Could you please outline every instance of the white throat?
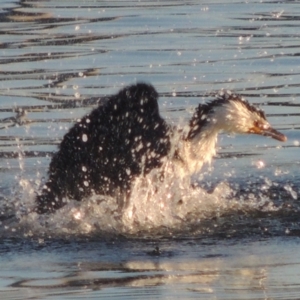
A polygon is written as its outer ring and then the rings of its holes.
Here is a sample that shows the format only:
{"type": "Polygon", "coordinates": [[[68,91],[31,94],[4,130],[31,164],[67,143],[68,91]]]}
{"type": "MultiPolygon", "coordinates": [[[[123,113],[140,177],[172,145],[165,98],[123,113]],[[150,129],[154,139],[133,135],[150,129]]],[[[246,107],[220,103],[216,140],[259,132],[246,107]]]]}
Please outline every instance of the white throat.
{"type": "Polygon", "coordinates": [[[204,164],[210,164],[212,160],[216,153],[216,147],[217,139],[218,135],[221,130],[216,126],[209,123],[202,131],[199,135],[188,141],[182,139],[179,142],[178,152],[179,156],[182,161],[183,167],[191,175],[199,172],[204,164]]]}

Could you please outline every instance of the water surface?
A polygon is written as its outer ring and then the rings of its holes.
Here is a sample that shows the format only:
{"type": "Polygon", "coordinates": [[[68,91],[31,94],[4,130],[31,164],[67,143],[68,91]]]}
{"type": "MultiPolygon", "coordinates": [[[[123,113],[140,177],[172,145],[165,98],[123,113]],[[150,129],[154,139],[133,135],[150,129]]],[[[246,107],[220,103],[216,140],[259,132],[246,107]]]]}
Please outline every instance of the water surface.
{"type": "Polygon", "coordinates": [[[64,299],[109,297],[113,298],[248,299],[299,299],[298,245],[299,241],[299,182],[300,104],[299,29],[300,5],[293,1],[208,1],[71,1],[3,1],[1,6],[0,43],[0,153],[1,243],[0,297],[4,299],[64,299]],[[185,190],[186,206],[157,212],[153,206],[147,207],[136,223],[126,226],[112,220],[109,214],[93,213],[87,204],[81,204],[86,216],[77,221],[67,209],[48,219],[27,215],[34,202],[34,195],[46,177],[50,159],[64,135],[76,120],[92,109],[104,96],[117,92],[121,87],[138,81],[151,82],[159,92],[161,114],[171,123],[184,123],[191,115],[193,106],[208,99],[221,88],[233,90],[264,109],[272,125],[287,135],[288,141],[284,144],[257,136],[220,136],[219,153],[212,167],[205,170],[194,180],[208,190],[221,183],[206,203],[190,190],[185,190]],[[146,223],[145,213],[153,213],[154,219],[146,223]],[[109,232],[102,227],[106,225],[114,229],[109,232]]]}

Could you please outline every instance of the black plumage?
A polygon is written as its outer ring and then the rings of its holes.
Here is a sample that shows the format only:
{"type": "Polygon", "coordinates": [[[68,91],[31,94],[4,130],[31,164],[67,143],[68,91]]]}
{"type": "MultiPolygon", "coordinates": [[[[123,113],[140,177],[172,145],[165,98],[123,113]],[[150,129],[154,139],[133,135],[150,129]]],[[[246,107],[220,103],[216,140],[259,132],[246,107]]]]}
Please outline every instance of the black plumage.
{"type": "Polygon", "coordinates": [[[36,199],[37,203],[36,212],[41,213],[52,212],[64,206],[68,199],[80,200],[94,193],[116,197],[121,202],[129,196],[132,178],[141,174],[147,174],[151,169],[162,166],[162,158],[166,156],[170,150],[169,127],[160,115],[157,101],[158,95],[153,86],[142,83],[123,88],[119,93],[108,98],[104,102],[74,125],[64,137],[59,147],[59,151],[53,156],[49,169],[49,178],[36,199]]]}

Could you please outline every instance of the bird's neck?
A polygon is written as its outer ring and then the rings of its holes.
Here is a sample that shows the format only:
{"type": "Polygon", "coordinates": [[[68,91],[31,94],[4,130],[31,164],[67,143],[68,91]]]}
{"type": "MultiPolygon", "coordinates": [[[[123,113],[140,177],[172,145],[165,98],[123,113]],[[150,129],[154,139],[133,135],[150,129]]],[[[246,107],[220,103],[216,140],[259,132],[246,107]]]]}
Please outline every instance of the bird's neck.
{"type": "Polygon", "coordinates": [[[182,161],[183,167],[187,170],[190,175],[197,173],[201,170],[202,166],[207,163],[210,164],[213,157],[216,153],[216,146],[218,134],[220,131],[220,129],[216,127],[218,126],[208,125],[203,127],[199,133],[191,139],[182,139],[179,144],[178,150],[178,155],[181,161],[182,161]]]}

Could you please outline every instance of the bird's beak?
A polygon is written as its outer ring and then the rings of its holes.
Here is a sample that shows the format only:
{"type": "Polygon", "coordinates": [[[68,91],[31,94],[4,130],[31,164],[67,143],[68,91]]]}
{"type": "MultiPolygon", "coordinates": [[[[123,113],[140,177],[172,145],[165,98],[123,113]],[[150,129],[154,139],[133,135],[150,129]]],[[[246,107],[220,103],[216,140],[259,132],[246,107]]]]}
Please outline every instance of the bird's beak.
{"type": "Polygon", "coordinates": [[[268,136],[279,141],[284,142],[287,140],[287,137],[283,134],[276,130],[270,126],[256,126],[249,131],[252,133],[257,134],[265,136],[268,136]]]}
{"type": "Polygon", "coordinates": [[[262,130],[261,134],[264,136],[268,136],[279,141],[283,142],[287,141],[287,137],[283,134],[271,127],[270,127],[267,129],[262,130]]]}

